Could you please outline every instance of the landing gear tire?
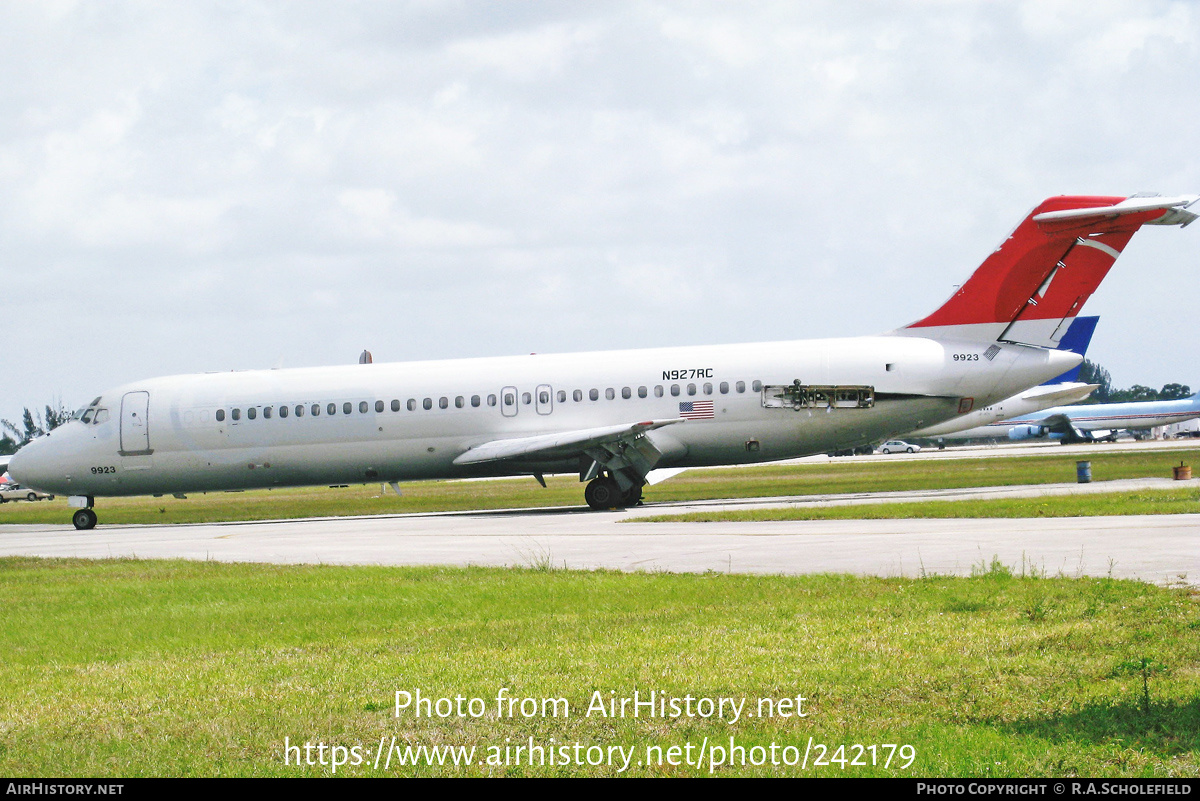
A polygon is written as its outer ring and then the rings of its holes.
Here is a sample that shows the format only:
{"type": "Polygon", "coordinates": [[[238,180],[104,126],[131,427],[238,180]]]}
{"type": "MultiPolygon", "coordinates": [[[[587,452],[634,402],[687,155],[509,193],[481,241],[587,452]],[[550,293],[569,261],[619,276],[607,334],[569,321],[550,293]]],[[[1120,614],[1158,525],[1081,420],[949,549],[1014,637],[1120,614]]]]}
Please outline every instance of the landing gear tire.
{"type": "Polygon", "coordinates": [[[72,521],[76,529],[81,530],[89,530],[95,527],[98,519],[96,513],[90,508],[84,508],[76,511],[73,515],[72,521]]]}
{"type": "Polygon", "coordinates": [[[589,483],[585,489],[585,499],[591,509],[598,510],[608,509],[624,505],[623,494],[614,480],[609,478],[596,478],[589,483]]]}
{"type": "Polygon", "coordinates": [[[641,503],[643,491],[643,485],[637,485],[630,488],[625,495],[624,504],[627,507],[633,507],[638,505],[641,503]]]}

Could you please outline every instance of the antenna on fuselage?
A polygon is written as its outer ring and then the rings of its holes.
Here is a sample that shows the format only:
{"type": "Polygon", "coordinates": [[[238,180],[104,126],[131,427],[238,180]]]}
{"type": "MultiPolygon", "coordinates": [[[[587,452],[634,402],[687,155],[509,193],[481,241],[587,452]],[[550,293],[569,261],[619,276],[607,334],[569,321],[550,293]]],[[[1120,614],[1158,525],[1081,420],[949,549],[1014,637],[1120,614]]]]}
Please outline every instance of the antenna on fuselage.
{"type": "Polygon", "coordinates": [[[373,363],[373,358],[371,352],[368,350],[364,350],[360,355],[358,361],[359,364],[369,364],[373,363]]]}

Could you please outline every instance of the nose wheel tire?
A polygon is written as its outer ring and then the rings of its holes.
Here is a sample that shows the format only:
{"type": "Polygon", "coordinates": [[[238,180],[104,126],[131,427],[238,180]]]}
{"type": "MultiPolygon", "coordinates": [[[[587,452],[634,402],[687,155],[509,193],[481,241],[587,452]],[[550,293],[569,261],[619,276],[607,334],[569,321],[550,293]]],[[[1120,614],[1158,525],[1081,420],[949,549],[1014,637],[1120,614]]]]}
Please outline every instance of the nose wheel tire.
{"type": "Polygon", "coordinates": [[[90,508],[84,508],[76,511],[73,515],[72,521],[76,529],[81,530],[89,530],[95,527],[98,519],[96,513],[90,508]]]}
{"type": "Polygon", "coordinates": [[[624,505],[624,494],[620,490],[616,482],[609,478],[596,478],[589,483],[585,489],[585,500],[592,509],[599,510],[608,509],[624,505]]]}

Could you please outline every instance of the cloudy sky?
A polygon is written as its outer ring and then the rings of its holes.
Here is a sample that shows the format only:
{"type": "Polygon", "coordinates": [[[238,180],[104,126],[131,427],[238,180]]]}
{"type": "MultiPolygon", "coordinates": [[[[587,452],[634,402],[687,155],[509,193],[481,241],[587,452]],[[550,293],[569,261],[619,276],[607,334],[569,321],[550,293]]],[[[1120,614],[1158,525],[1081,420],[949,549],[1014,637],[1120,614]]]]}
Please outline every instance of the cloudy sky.
{"type": "MultiPolygon", "coordinates": [[[[919,319],[939,304],[1038,201],[1055,194],[1200,193],[1200,4],[1189,2],[630,2],[18,2],[0,2],[0,418],[57,400],[73,408],[128,380],[175,373],[354,362],[365,347],[378,361],[876,334],[919,319]]],[[[1200,225],[1141,231],[1085,311],[1103,316],[1090,353],[1121,384],[1200,383],[1195,344],[1200,225]]]]}

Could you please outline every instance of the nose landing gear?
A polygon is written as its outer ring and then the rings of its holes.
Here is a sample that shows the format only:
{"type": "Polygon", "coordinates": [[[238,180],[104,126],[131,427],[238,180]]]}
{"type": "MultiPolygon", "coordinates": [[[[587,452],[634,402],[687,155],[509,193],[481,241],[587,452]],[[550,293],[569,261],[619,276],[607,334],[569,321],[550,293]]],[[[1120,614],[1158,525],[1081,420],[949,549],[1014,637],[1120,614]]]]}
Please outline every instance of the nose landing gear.
{"type": "Polygon", "coordinates": [[[81,530],[88,530],[92,529],[96,526],[98,519],[97,515],[92,508],[81,508],[73,513],[72,521],[76,529],[81,530]]]}

